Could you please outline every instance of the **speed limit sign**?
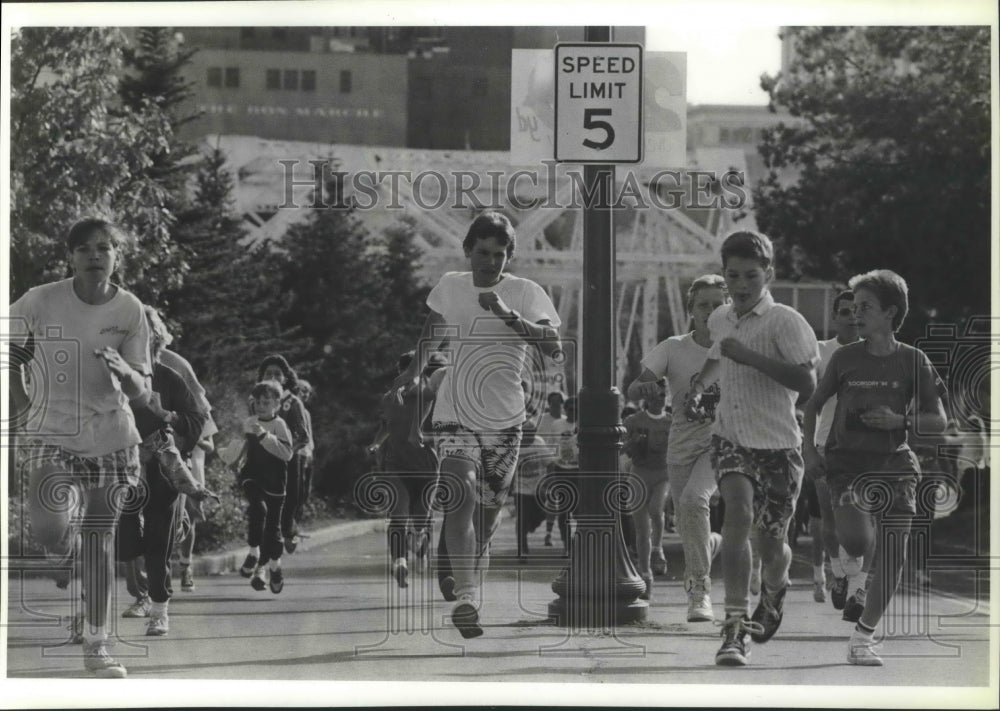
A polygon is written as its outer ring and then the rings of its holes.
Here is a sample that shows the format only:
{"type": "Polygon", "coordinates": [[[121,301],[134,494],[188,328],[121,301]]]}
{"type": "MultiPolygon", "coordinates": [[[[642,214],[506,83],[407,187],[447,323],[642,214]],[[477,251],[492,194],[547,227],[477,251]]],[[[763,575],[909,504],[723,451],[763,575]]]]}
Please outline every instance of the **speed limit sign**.
{"type": "Polygon", "coordinates": [[[637,44],[579,43],[556,44],[555,121],[554,149],[556,161],[583,163],[633,163],[642,161],[643,138],[642,133],[642,46],[637,44]]]}

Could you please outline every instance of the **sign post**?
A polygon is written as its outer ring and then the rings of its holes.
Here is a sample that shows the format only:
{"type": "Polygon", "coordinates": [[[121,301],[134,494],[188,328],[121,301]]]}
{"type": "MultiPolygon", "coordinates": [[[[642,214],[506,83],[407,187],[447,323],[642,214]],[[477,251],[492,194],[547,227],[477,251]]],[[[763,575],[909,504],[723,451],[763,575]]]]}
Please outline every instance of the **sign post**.
{"type": "Polygon", "coordinates": [[[624,499],[618,464],[624,433],[620,418],[619,392],[615,385],[616,341],[613,301],[615,278],[615,238],[611,195],[614,188],[614,162],[638,162],[642,153],[642,48],[638,45],[612,45],[609,27],[587,27],[584,35],[589,44],[556,45],[556,96],[555,159],[583,163],[587,200],[583,216],[583,317],[581,386],[578,412],[580,471],[577,481],[577,531],[571,542],[569,566],[551,584],[558,598],[549,604],[549,615],[568,628],[610,631],[616,624],[645,620],[649,605],[637,597],[646,589],[627,555],[616,503],[624,499]]]}

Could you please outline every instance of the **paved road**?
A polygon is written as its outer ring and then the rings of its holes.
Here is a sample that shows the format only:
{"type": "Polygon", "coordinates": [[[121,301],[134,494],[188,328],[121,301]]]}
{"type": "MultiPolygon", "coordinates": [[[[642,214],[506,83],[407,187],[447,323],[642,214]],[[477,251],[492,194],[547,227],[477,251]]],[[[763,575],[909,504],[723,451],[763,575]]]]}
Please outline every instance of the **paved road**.
{"type": "MultiPolygon", "coordinates": [[[[434,575],[413,575],[412,586],[401,592],[385,575],[384,534],[374,531],[286,556],[286,587],[280,595],[255,591],[237,573],[200,577],[193,593],[176,593],[171,606],[171,630],[167,638],[144,637],[144,621],[117,618],[119,639],[112,653],[127,665],[130,679],[209,679],[584,682],[726,685],[781,685],[912,687],[984,687],[989,684],[989,604],[938,595],[899,595],[894,605],[895,630],[884,648],[885,668],[856,668],[845,664],[846,640],[851,628],[830,605],[813,602],[808,567],[802,557],[809,539],[800,541],[783,627],[770,643],[754,646],[750,668],[719,668],[712,662],[719,643],[718,630],[709,623],[686,623],[679,540],[669,534],[666,543],[672,573],[657,580],[647,623],[619,628],[614,635],[571,634],[544,621],[546,606],[554,597],[549,585],[558,567],[541,563],[505,570],[501,554],[513,550],[513,530],[509,520],[500,530],[483,607],[484,637],[465,643],[447,620],[450,606],[438,597],[434,575]]],[[[68,612],[67,594],[47,579],[10,580],[7,674],[10,678],[85,678],[77,646],[68,645],[60,616],[68,612]]],[[[721,584],[716,584],[716,614],[721,614],[721,584]]],[[[820,698],[802,696],[803,705],[819,705],[820,698]]],[[[128,602],[122,585],[118,615],[128,602]]],[[[911,691],[899,704],[913,703],[911,691]]],[[[541,553],[541,533],[534,534],[541,553]]]]}

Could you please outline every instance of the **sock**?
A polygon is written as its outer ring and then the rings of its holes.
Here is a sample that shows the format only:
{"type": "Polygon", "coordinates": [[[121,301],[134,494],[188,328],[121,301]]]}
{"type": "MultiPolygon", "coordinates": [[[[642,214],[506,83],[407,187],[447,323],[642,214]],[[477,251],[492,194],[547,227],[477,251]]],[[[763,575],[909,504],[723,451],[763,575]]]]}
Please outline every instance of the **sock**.
{"type": "Polygon", "coordinates": [[[254,556],[258,558],[260,557],[260,550],[259,546],[250,546],[249,549],[249,554],[254,556]]]}
{"type": "Polygon", "coordinates": [[[84,638],[87,643],[102,642],[106,642],[108,638],[107,630],[106,626],[93,626],[85,623],[84,628],[84,638]]]}
{"type": "Polygon", "coordinates": [[[830,562],[833,575],[837,578],[843,578],[848,576],[844,568],[844,566],[839,556],[831,558],[830,562]]]}
{"type": "Polygon", "coordinates": [[[280,558],[276,559],[269,560],[268,566],[269,570],[273,572],[273,571],[280,570],[281,564],[280,558]]]}
{"type": "Polygon", "coordinates": [[[188,567],[191,563],[191,559],[182,557],[179,560],[179,562],[180,566],[184,567],[188,567]]]}
{"type": "Polygon", "coordinates": [[[406,557],[399,557],[394,560],[393,565],[395,567],[407,567],[406,557]]]}
{"type": "Polygon", "coordinates": [[[839,554],[839,558],[844,570],[848,577],[855,577],[860,574],[863,566],[864,560],[863,556],[856,557],[849,555],[843,547],[840,547],[839,554]]]}
{"type": "Polygon", "coordinates": [[[155,601],[151,603],[151,610],[150,612],[151,616],[166,613],[167,611],[168,602],[155,602],[155,601]]]}
{"type": "Polygon", "coordinates": [[[825,570],[822,564],[813,567],[813,578],[814,582],[825,583],[825,570]]]}
{"type": "Polygon", "coordinates": [[[875,630],[860,622],[856,623],[855,630],[859,635],[871,638],[874,634],[875,630]]]}
{"type": "Polygon", "coordinates": [[[744,617],[749,618],[749,608],[726,608],[726,618],[729,619],[735,617],[744,617]]]}

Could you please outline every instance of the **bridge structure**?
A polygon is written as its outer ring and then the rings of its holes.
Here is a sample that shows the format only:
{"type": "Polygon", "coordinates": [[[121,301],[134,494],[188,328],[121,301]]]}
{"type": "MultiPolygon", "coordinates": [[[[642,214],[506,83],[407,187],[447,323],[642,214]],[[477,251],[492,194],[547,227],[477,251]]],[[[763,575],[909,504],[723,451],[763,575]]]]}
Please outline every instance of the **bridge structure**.
{"type": "MultiPolygon", "coordinates": [[[[279,248],[289,226],[306,219],[314,209],[333,209],[353,201],[355,213],[373,233],[407,221],[422,255],[420,274],[431,283],[445,271],[468,269],[461,242],[470,222],[485,207],[503,210],[515,223],[518,241],[510,272],[535,280],[547,290],[562,319],[564,339],[577,341],[582,332],[583,250],[581,167],[545,164],[533,168],[511,165],[509,152],[438,150],[299,142],[220,134],[206,140],[223,151],[236,182],[235,200],[251,242],[267,241],[279,248]]],[[[749,204],[740,210],[724,209],[719,201],[704,207],[691,206],[713,201],[710,192],[696,193],[690,170],[747,173],[742,152],[705,149],[691,154],[688,168],[677,171],[669,196],[653,180],[659,170],[642,166],[618,166],[614,194],[624,196],[615,211],[616,241],[617,382],[627,376],[630,353],[634,361],[661,339],[687,329],[684,299],[685,288],[697,275],[720,271],[719,246],[725,235],[735,227],[756,228],[749,204]]],[[[576,363],[572,362],[566,375],[575,385],[576,363]]]]}

